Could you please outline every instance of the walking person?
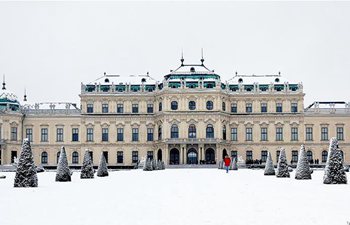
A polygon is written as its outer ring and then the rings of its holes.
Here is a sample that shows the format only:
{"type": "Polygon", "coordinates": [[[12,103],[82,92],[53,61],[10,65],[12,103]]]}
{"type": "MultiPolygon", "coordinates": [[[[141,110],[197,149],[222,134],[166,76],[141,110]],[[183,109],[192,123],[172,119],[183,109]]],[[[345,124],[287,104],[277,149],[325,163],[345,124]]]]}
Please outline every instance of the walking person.
{"type": "Polygon", "coordinates": [[[224,159],[225,169],[226,169],[226,173],[228,173],[231,161],[230,157],[227,155],[226,155],[224,159]]]}

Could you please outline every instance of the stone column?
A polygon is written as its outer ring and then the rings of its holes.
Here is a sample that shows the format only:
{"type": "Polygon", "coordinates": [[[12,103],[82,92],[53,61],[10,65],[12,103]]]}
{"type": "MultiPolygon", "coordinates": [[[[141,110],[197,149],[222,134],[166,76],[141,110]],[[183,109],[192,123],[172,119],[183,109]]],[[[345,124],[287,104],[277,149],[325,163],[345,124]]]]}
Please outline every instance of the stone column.
{"type": "Polygon", "coordinates": [[[187,164],[187,151],[186,147],[181,148],[183,149],[184,155],[183,153],[184,159],[184,164],[187,164]]]}
{"type": "Polygon", "coordinates": [[[164,161],[166,165],[169,165],[170,164],[169,159],[170,161],[170,155],[169,157],[170,151],[169,153],[168,145],[166,145],[164,151],[163,153],[162,151],[162,156],[164,156],[164,161]]]}

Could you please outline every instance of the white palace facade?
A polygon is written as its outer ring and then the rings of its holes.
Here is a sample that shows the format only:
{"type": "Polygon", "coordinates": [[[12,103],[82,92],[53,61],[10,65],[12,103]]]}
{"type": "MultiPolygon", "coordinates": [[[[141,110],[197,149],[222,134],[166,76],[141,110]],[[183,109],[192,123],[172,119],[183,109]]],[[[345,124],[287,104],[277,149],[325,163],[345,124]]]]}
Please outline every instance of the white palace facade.
{"type": "Polygon", "coordinates": [[[242,157],[248,164],[254,160],[265,161],[269,150],[272,154],[275,163],[281,147],[285,147],[288,161],[295,164],[297,160],[300,145],[305,144],[308,157],[311,163],[325,164],[330,137],[337,137],[346,164],[350,164],[350,108],[348,102],[316,102],[308,107],[304,107],[303,83],[289,82],[279,74],[273,75],[242,75],[236,74],[226,82],[221,81],[220,76],[205,66],[203,58],[199,64],[184,64],[183,58],[179,67],[163,77],[163,81],[159,82],[148,75],[128,76],[111,75],[105,74],[94,82],[81,84],[80,107],[71,103],[38,103],[30,106],[25,100],[21,104],[16,96],[7,90],[4,82],[0,98],[0,165],[11,164],[19,155],[23,138],[29,138],[33,151],[35,164],[54,168],[57,164],[60,146],[65,146],[69,164],[73,167],[81,166],[85,149],[89,150],[96,166],[103,151],[110,167],[130,167],[136,165],[143,156],[163,160],[166,165],[187,164],[216,164],[227,154],[233,157],[242,157]]]}

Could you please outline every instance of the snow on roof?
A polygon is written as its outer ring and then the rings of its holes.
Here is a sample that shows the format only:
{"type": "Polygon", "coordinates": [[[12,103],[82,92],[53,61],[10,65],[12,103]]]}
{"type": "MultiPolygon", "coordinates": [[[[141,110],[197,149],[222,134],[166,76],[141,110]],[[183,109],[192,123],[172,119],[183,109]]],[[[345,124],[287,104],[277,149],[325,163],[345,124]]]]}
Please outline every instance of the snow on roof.
{"type": "Polygon", "coordinates": [[[178,67],[178,68],[173,71],[171,71],[171,74],[198,74],[196,73],[203,74],[215,74],[214,71],[209,70],[209,69],[202,64],[188,64],[186,65],[182,65],[178,67]]]}
{"type": "Polygon", "coordinates": [[[0,95],[0,99],[6,99],[12,101],[17,101],[18,103],[18,97],[13,93],[5,89],[6,90],[2,90],[0,95]]]}
{"type": "Polygon", "coordinates": [[[145,75],[130,75],[126,76],[116,75],[109,75],[105,73],[105,74],[101,77],[92,82],[88,83],[90,85],[98,84],[105,85],[110,85],[113,83],[114,85],[121,84],[156,84],[157,82],[158,81],[151,77],[150,77],[148,73],[145,75]]]}
{"type": "Polygon", "coordinates": [[[271,83],[280,84],[278,83],[283,84],[286,82],[293,83],[299,83],[297,82],[292,82],[281,76],[280,74],[276,75],[240,75],[236,74],[236,75],[227,81],[230,84],[252,84],[256,83],[263,84],[269,84],[271,83]]]}

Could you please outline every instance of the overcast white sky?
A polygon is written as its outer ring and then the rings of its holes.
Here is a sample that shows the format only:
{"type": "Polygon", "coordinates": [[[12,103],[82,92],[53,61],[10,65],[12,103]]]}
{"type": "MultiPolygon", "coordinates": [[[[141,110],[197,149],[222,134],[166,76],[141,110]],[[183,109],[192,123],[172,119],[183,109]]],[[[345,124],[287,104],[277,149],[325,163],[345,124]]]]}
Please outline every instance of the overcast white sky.
{"type": "Polygon", "coordinates": [[[30,102],[54,101],[66,101],[79,102],[80,83],[93,81],[104,73],[125,75],[134,74],[145,74],[148,70],[152,76],[160,80],[167,73],[178,66],[182,48],[187,63],[199,63],[201,48],[204,48],[205,64],[219,74],[223,80],[227,80],[237,71],[241,74],[277,74],[280,70],[283,76],[292,81],[300,81],[304,82],[305,98],[305,106],[315,101],[342,100],[350,102],[350,2],[224,2],[220,3],[182,2],[175,3],[143,2],[66,3],[62,2],[9,3],[0,2],[0,74],[6,74],[8,90],[14,91],[22,101],[24,88],[26,86],[30,102]]]}

